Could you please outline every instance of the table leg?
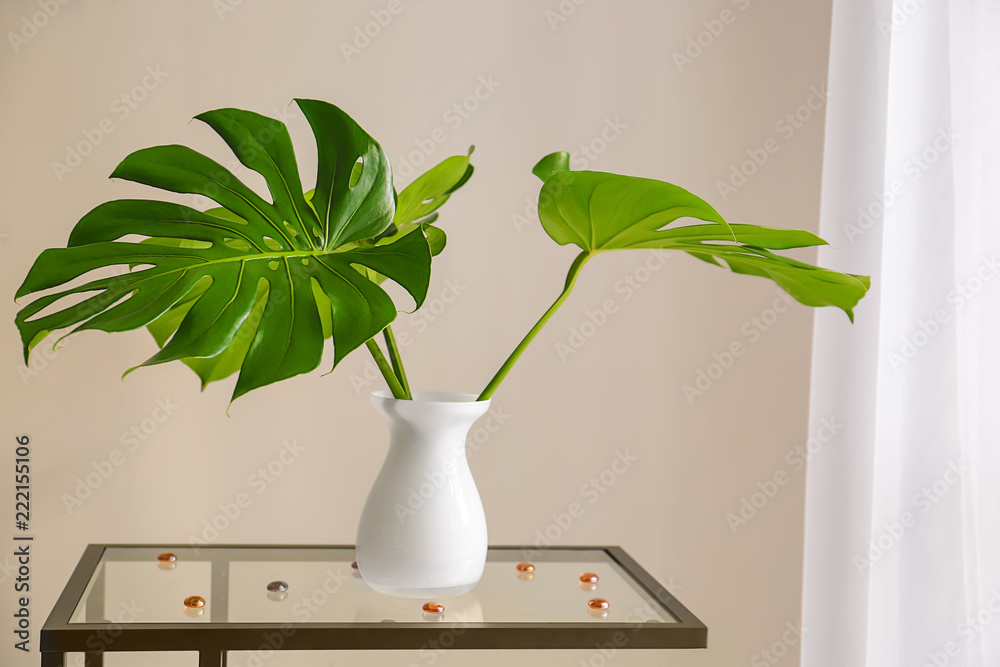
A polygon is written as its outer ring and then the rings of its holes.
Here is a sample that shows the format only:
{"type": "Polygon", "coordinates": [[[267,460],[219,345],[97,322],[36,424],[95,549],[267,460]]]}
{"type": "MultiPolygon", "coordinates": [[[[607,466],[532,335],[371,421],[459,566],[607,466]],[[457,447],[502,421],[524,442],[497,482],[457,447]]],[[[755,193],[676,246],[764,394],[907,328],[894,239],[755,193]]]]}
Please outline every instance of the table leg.
{"type": "Polygon", "coordinates": [[[227,655],[225,651],[201,651],[199,654],[199,667],[226,667],[226,657],[227,655]]]}
{"type": "Polygon", "coordinates": [[[64,653],[60,652],[43,652],[41,655],[41,667],[64,667],[64,653]]]}

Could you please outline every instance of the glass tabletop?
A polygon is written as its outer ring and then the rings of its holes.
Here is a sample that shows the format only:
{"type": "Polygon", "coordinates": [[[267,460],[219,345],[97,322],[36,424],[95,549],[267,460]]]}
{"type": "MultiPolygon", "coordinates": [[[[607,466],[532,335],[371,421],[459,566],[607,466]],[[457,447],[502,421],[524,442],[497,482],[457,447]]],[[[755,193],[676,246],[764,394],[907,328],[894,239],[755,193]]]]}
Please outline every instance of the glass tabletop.
{"type": "Polygon", "coordinates": [[[352,547],[189,547],[111,546],[104,548],[68,623],[183,624],[433,623],[443,621],[453,623],[601,624],[605,623],[674,624],[679,620],[641,583],[605,550],[559,548],[529,554],[534,572],[520,572],[516,565],[529,559],[520,548],[491,548],[482,580],[473,591],[457,596],[424,600],[386,596],[370,589],[352,565],[355,557],[352,547]],[[443,614],[426,613],[424,603],[443,604],[443,614]],[[595,609],[588,603],[596,598],[608,601],[607,610],[595,609]],[[580,581],[584,573],[596,575],[596,583],[580,581]]]}

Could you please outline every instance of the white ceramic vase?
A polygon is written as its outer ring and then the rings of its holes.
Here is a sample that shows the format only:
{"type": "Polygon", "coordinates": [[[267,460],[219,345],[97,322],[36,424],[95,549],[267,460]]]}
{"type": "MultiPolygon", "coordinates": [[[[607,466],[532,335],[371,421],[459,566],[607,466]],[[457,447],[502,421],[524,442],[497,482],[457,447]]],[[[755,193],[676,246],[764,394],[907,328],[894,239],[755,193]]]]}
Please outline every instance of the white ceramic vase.
{"type": "Polygon", "coordinates": [[[372,402],[388,422],[390,434],[389,450],[364,506],[357,531],[357,563],[362,577],[376,591],[391,595],[410,597],[441,597],[461,594],[473,588],[482,576],[488,549],[487,526],[481,500],[466,457],[466,439],[472,426],[489,408],[489,401],[476,401],[474,395],[413,391],[413,400],[396,399],[385,391],[372,393],[372,402]]]}

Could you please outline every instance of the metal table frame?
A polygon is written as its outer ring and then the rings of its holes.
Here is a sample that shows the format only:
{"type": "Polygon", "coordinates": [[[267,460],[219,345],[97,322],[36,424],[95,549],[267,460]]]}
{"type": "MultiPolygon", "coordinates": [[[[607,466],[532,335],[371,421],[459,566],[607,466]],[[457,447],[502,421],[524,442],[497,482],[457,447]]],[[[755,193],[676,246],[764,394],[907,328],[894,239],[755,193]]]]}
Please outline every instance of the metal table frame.
{"type": "MultiPolygon", "coordinates": [[[[225,667],[227,651],[257,650],[268,643],[267,636],[281,631],[284,639],[278,650],[415,650],[424,647],[452,626],[461,631],[453,633],[454,642],[448,650],[477,649],[582,649],[609,642],[620,644],[624,634],[629,649],[707,648],[707,627],[621,548],[614,546],[549,547],[546,551],[603,551],[678,622],[672,623],[464,623],[459,626],[447,622],[427,623],[241,623],[213,622],[205,624],[149,623],[69,622],[107,548],[138,548],[187,549],[192,545],[89,544],[40,632],[41,667],[64,667],[65,652],[84,652],[87,667],[102,667],[104,652],[135,651],[198,651],[200,667],[225,667]]],[[[353,545],[214,545],[203,548],[203,559],[213,562],[212,596],[216,609],[227,609],[229,559],[216,552],[221,549],[315,549],[332,548],[353,549],[353,545]]],[[[490,550],[536,550],[529,546],[491,546],[490,550]]]]}

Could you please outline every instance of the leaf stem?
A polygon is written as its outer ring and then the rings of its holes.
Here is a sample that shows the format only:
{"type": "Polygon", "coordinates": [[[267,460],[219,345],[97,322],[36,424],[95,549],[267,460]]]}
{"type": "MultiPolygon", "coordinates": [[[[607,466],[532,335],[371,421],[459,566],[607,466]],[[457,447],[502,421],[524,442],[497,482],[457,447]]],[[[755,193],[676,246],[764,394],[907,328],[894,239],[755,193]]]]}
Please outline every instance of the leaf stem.
{"type": "Polygon", "coordinates": [[[576,257],[569,270],[563,291],[556,300],[532,328],[508,358],[477,399],[481,401],[489,399],[497,389],[528,346],[544,326],[551,318],[568,297],[572,290],[579,274],[585,264],[595,254],[590,251],[583,251],[576,257]]]}
{"type": "Polygon", "coordinates": [[[406,395],[405,398],[412,400],[412,393],[408,382],[400,353],[393,333],[390,325],[387,325],[383,332],[392,369],[406,395]]]}
{"type": "Polygon", "coordinates": [[[378,345],[373,338],[366,341],[366,345],[373,357],[378,367],[386,381],[394,398],[401,399],[406,399],[408,398],[389,364],[378,345]]]}

